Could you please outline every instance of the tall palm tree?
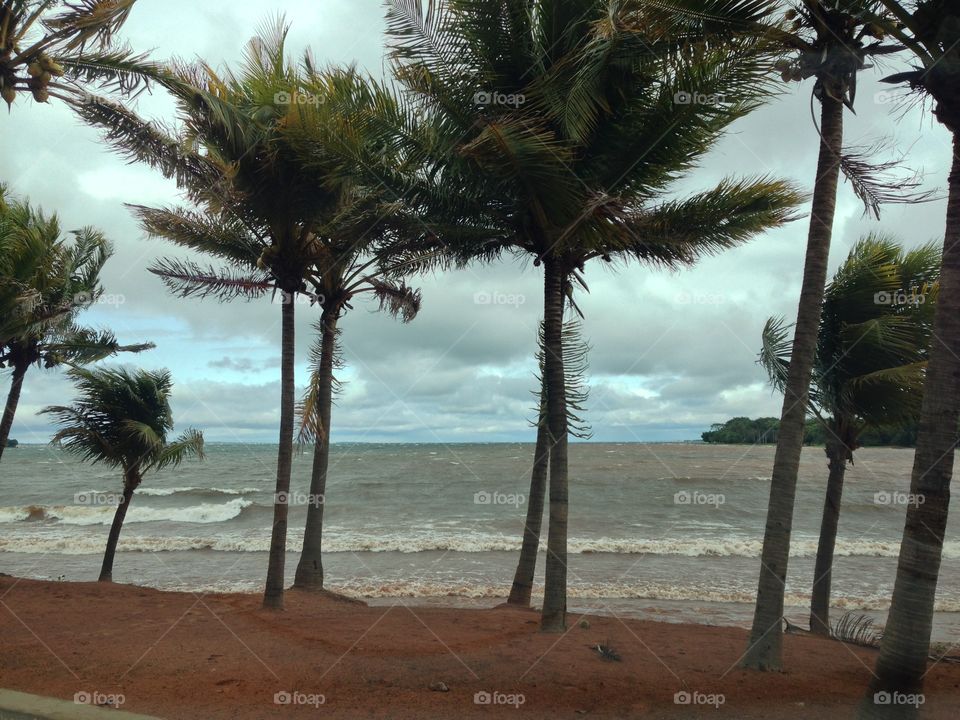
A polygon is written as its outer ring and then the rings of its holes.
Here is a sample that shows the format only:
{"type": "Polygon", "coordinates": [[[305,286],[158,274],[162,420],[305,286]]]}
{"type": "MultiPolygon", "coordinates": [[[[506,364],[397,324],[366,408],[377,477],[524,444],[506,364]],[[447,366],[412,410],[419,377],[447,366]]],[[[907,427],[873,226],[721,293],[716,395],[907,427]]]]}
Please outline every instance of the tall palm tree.
{"type": "Polygon", "coordinates": [[[323,590],[322,539],[330,445],[334,372],[339,363],[340,320],[351,309],[353,301],[366,295],[377,299],[380,308],[408,323],[420,311],[421,293],[407,285],[404,277],[440,262],[437,244],[423,239],[423,226],[403,203],[386,198],[374,168],[381,165],[397,166],[400,159],[391,157],[364,133],[363,117],[377,112],[388,90],[351,69],[316,69],[308,54],[304,61],[304,84],[311,100],[285,128],[283,139],[307,160],[310,183],[323,188],[330,202],[313,231],[319,248],[308,281],[321,311],[312,357],[311,382],[302,405],[301,441],[313,440],[314,448],[308,508],[301,555],[295,574],[294,587],[306,590],[323,590]]]}
{"type": "Polygon", "coordinates": [[[203,438],[200,432],[190,429],[173,441],[168,441],[168,434],[173,430],[173,420],[169,400],[172,384],[171,374],[165,370],[157,371],[114,369],[104,368],[95,370],[73,369],[68,372],[80,397],[70,406],[50,406],[41,411],[52,415],[60,427],[52,441],[83,459],[121,469],[123,474],[123,489],[113,519],[98,581],[111,582],[114,557],[121,529],[134,492],[142,482],[145,473],[177,465],[188,456],[203,457],[203,438]]]}
{"type": "MultiPolygon", "coordinates": [[[[315,303],[338,272],[349,271],[330,259],[334,248],[343,260],[354,257],[347,251],[365,232],[375,239],[381,226],[392,226],[398,214],[395,206],[383,211],[374,197],[358,191],[350,181],[343,161],[336,165],[302,137],[305,128],[324,127],[314,115],[324,113],[324,102],[336,89],[324,88],[309,59],[296,65],[286,57],[285,44],[288,26],[280,19],[248,43],[239,71],[219,74],[205,64],[176,63],[161,81],[177,102],[183,126],[171,131],[144,120],[128,109],[109,102],[90,102],[78,110],[88,122],[106,129],[108,140],[127,156],[150,164],[176,179],[196,208],[133,208],[147,233],[217,258],[225,264],[218,268],[178,259],[160,259],[150,268],[180,297],[252,298],[279,291],[282,302],[280,427],[274,517],[264,596],[266,608],[282,608],[289,494],[295,425],[294,344],[295,296],[303,294],[315,303]],[[332,228],[345,232],[341,237],[331,233],[332,228]]],[[[378,287],[381,298],[388,302],[393,291],[412,296],[410,291],[384,279],[378,287]]],[[[329,291],[330,312],[323,322],[333,331],[330,320],[338,314],[345,297],[329,291]]],[[[351,281],[371,276],[369,271],[351,281]]]]}
{"type": "Polygon", "coordinates": [[[136,0],[0,0],[0,96],[10,107],[19,94],[30,92],[35,102],[47,102],[51,96],[73,104],[84,102],[91,88],[112,89],[129,92],[137,89],[156,72],[156,68],[139,55],[115,41],[115,34],[128,18],[136,0]]]}
{"type": "Polygon", "coordinates": [[[90,363],[121,352],[138,352],[151,348],[153,344],[121,345],[111,332],[76,325],[77,315],[101,298],[100,272],[112,252],[112,247],[101,233],[90,227],[71,232],[72,238],[63,236],[56,214],[47,218],[40,209],[31,207],[26,201],[6,197],[5,191],[0,193],[0,301],[4,313],[0,326],[0,368],[11,369],[11,383],[0,425],[0,458],[3,453],[12,428],[25,376],[30,367],[35,364],[47,368],[90,363]]]}
{"type": "MultiPolygon", "coordinates": [[[[656,3],[593,2],[454,0],[424,4],[416,0],[392,0],[387,15],[388,46],[395,76],[404,89],[408,117],[399,132],[385,133],[385,142],[402,147],[402,156],[421,159],[419,173],[398,182],[419,198],[446,197],[440,204],[487,230],[483,241],[458,244],[463,254],[489,258],[505,251],[527,256],[544,269],[544,376],[549,437],[549,522],[542,629],[559,633],[565,627],[568,493],[567,418],[562,349],[563,309],[570,276],[591,259],[619,257],[670,267],[691,263],[702,254],[736,245],[758,232],[784,222],[799,196],[784,183],[768,180],[725,181],[713,189],[684,200],[667,200],[669,184],[690,169],[730,122],[752,110],[764,97],[763,65],[756,41],[704,40],[714,20],[675,20],[656,3]],[[730,102],[684,103],[692,90],[714,99],[722,92],[730,102]],[[414,129],[419,121],[428,129],[419,136],[414,129]]],[[[761,18],[768,3],[712,3],[718,11],[750,20],[761,18]]]]}
{"type": "Polygon", "coordinates": [[[876,702],[878,693],[900,693],[908,696],[922,691],[932,628],[934,603],[948,513],[960,404],[960,8],[951,0],[922,0],[918,2],[880,1],[895,20],[877,23],[912,54],[912,69],[887,77],[884,81],[907,88],[919,97],[932,99],[935,117],[953,136],[945,231],[941,264],[940,291],[934,319],[933,338],[927,368],[910,492],[924,502],[908,505],[892,600],[874,676],[859,712],[859,718],[914,718],[917,713],[916,705],[876,702]]]}
{"type": "MultiPolygon", "coordinates": [[[[845,470],[859,444],[862,431],[914,424],[920,411],[924,373],[929,350],[939,274],[939,253],[932,243],[906,252],[891,238],[871,235],[857,243],[826,289],[810,392],[810,410],[824,425],[829,472],[816,559],[811,602],[810,627],[813,632],[826,635],[830,633],[829,615],[833,557],[838,526],[845,470]]],[[[764,330],[761,360],[774,386],[782,391],[789,373],[790,340],[783,320],[769,319],[764,330]]]]}
{"type": "Polygon", "coordinates": [[[796,488],[812,370],[814,362],[840,173],[845,171],[866,207],[877,214],[880,202],[898,198],[890,185],[870,176],[890,167],[871,167],[864,152],[845,156],[843,145],[843,107],[854,109],[858,73],[868,67],[868,59],[898,51],[897,43],[883,43],[884,32],[864,16],[883,9],[875,0],[802,0],[786,3],[785,18],[792,24],[786,29],[776,27],[767,32],[786,54],[775,65],[785,81],[801,81],[814,77],[811,102],[815,99],[820,103],[819,149],[802,282],[781,416],[773,469],[761,559],[755,612],[748,647],[741,664],[747,668],[776,671],[782,668],[782,618],[796,488]]]}

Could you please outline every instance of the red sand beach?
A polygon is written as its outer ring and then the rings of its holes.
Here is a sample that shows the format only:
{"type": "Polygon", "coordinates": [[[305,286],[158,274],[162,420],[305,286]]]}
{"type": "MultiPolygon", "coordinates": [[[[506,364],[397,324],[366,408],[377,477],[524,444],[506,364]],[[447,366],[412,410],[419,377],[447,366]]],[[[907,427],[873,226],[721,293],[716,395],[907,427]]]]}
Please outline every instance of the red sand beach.
{"type": "MultiPolygon", "coordinates": [[[[258,596],[176,593],[124,585],[42,582],[3,576],[0,581],[3,651],[0,655],[0,686],[70,700],[78,693],[123,696],[123,709],[168,718],[203,719],[299,717],[376,718],[479,718],[496,717],[571,718],[803,718],[848,716],[866,686],[876,651],[809,637],[786,636],[785,674],[759,674],[735,669],[745,645],[746,631],[739,629],[590,617],[586,628],[573,616],[566,635],[541,635],[536,612],[505,607],[489,609],[420,608],[399,602],[391,607],[369,607],[358,601],[288,592],[285,612],[261,611],[258,596]],[[603,659],[592,647],[609,643],[622,661],[603,659]],[[675,704],[675,693],[686,691],[692,704],[675,704]]],[[[960,701],[960,665],[937,663],[927,675],[924,718],[955,718],[960,701]]]]}

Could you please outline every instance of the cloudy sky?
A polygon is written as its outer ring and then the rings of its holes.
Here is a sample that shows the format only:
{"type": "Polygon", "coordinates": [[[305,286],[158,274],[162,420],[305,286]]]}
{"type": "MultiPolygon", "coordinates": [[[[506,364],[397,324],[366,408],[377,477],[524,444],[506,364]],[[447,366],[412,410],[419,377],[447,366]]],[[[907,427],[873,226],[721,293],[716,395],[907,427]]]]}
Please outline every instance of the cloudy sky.
{"type": "MultiPolygon", "coordinates": [[[[178,427],[201,427],[209,441],[270,442],[277,436],[279,377],[279,307],[267,301],[226,303],[173,299],[145,268],[153,258],[171,253],[169,246],[144,238],[123,203],[162,204],[177,201],[176,186],[148,169],[123,163],[63,106],[18,101],[10,114],[0,112],[0,179],[44,209],[58,212],[66,229],[91,224],[104,230],[117,247],[104,272],[105,300],[82,317],[85,323],[110,327],[126,342],[154,341],[158,348],[135,359],[142,366],[171,368],[175,379],[174,409],[178,427]]],[[[596,441],[679,440],[696,438],[711,424],[738,415],[779,415],[780,398],[772,394],[755,362],[763,322],[771,314],[795,315],[804,255],[806,219],[676,274],[633,266],[616,270],[588,266],[585,335],[591,345],[589,418],[596,441]]],[[[506,262],[421,278],[424,306],[416,321],[405,326],[359,303],[342,323],[346,382],[334,416],[334,441],[478,442],[531,439],[534,340],[541,304],[539,268],[506,262]],[[476,303],[478,292],[514,300],[508,304],[476,303]]],[[[292,24],[288,47],[297,54],[310,45],[319,60],[357,64],[375,74],[383,74],[383,15],[380,0],[243,1],[139,0],[122,34],[137,49],[153,49],[156,56],[202,57],[213,65],[231,64],[268,13],[283,13],[292,24]]],[[[815,171],[816,141],[807,83],[737,124],[677,193],[709,188],[725,175],[770,175],[791,179],[809,191],[815,171]]],[[[854,142],[889,136],[907,156],[910,166],[924,170],[926,188],[945,188],[950,137],[923,108],[902,109],[874,76],[861,81],[856,116],[846,113],[846,137],[854,142]]],[[[910,246],[943,236],[945,202],[887,208],[880,223],[863,217],[862,206],[845,183],[839,194],[831,273],[862,234],[882,229],[910,246]]],[[[27,377],[13,436],[24,442],[46,442],[51,430],[36,413],[43,405],[68,401],[72,389],[60,373],[33,369],[27,377]]],[[[304,384],[314,310],[304,309],[297,320],[298,384],[304,384]]],[[[161,117],[171,107],[163,97],[149,96],[137,101],[140,112],[161,117]]],[[[2,377],[0,391],[5,396],[10,380],[2,377]]]]}

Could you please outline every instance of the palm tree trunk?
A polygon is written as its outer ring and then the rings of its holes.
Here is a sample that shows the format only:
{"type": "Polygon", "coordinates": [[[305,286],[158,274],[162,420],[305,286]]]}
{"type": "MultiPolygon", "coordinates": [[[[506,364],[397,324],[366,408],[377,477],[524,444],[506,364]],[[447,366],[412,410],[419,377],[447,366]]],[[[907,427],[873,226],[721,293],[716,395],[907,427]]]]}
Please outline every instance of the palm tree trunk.
{"type": "Polygon", "coordinates": [[[565,628],[567,589],[567,531],[568,509],[567,422],[563,352],[562,340],[564,296],[563,290],[564,280],[560,263],[548,254],[543,261],[545,271],[544,288],[544,379],[547,395],[547,418],[549,434],[549,518],[544,597],[540,629],[547,632],[562,632],[565,628]]]}
{"type": "Polygon", "coordinates": [[[11,385],[9,390],[3,415],[0,421],[0,459],[6,447],[12,427],[22,388],[24,377],[28,369],[28,365],[14,364],[11,381],[11,385]]]}
{"type": "Polygon", "coordinates": [[[935,597],[947,520],[960,406],[960,240],[960,135],[955,134],[939,292],[935,313],[932,345],[927,370],[910,490],[915,501],[908,504],[893,596],[874,675],[857,717],[863,719],[916,718],[916,707],[908,703],[875,703],[875,693],[911,695],[922,692],[928,657],[935,597]]]}
{"type": "Polygon", "coordinates": [[[337,313],[324,310],[321,319],[321,354],[319,367],[317,409],[319,424],[314,453],[310,489],[311,502],[308,506],[302,552],[295,576],[294,587],[309,590],[323,590],[324,576],[321,556],[324,506],[330,445],[333,375],[336,340],[337,313]]]}
{"type": "Polygon", "coordinates": [[[288,499],[290,485],[292,461],[295,402],[295,385],[294,368],[295,314],[294,293],[286,293],[282,304],[281,373],[281,413],[274,516],[263,604],[264,608],[283,609],[284,578],[288,509],[288,499]]]}
{"type": "Polygon", "coordinates": [[[843,104],[825,94],[821,101],[821,141],[799,306],[773,469],[754,617],[748,649],[741,664],[745,668],[779,671],[782,666],[782,618],[796,486],[803,440],[808,391],[816,349],[819,323],[825,285],[840,168],[839,161],[842,145],[843,104]]]}
{"type": "Polygon", "coordinates": [[[549,434],[546,417],[544,411],[546,397],[542,390],[541,395],[541,413],[539,419],[534,459],[527,505],[527,512],[519,561],[508,600],[509,604],[525,606],[530,605],[535,570],[539,545],[549,462],[549,434]]]}
{"type": "Polygon", "coordinates": [[[829,473],[821,524],[815,567],[811,601],[810,628],[812,632],[823,635],[830,635],[830,621],[829,617],[833,560],[837,534],[846,464],[849,452],[839,440],[832,439],[827,442],[826,450],[829,460],[829,473]]]}
{"type": "Polygon", "coordinates": [[[99,577],[98,582],[112,582],[112,571],[116,549],[124,520],[131,502],[134,490],[139,484],[139,477],[132,473],[127,473],[125,480],[121,503],[117,506],[109,534],[99,577]]]}

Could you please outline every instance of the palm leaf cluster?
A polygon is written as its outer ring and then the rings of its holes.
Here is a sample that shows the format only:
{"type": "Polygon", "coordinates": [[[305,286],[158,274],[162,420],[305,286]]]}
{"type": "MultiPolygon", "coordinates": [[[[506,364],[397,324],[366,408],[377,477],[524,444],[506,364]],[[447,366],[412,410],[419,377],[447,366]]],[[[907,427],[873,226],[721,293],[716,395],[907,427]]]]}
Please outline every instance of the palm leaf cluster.
{"type": "Polygon", "coordinates": [[[7,197],[0,204],[0,303],[4,309],[0,327],[0,367],[38,363],[48,368],[64,363],[83,364],[99,360],[121,351],[138,352],[153,346],[148,344],[121,346],[111,331],[82,327],[75,322],[78,314],[98,301],[103,291],[99,279],[100,272],[112,252],[112,246],[100,232],[89,226],[72,232],[65,238],[56,215],[48,217],[25,201],[7,197]]]}
{"type": "MultiPolygon", "coordinates": [[[[418,175],[406,181],[404,192],[435,200],[442,212],[465,213],[488,234],[488,253],[506,249],[533,254],[538,260],[548,253],[562,259],[564,267],[574,271],[589,259],[616,256],[667,266],[689,264],[699,256],[740,243],[767,222],[783,222],[797,194],[778,181],[730,179],[709,191],[679,201],[661,198],[673,182],[691,169],[730,123],[760,104],[768,87],[757,41],[687,44],[663,25],[644,25],[645,3],[492,3],[474,1],[438,3],[394,2],[388,6],[388,39],[395,75],[407,93],[400,111],[407,116],[400,132],[388,127],[383,139],[403,156],[418,161],[418,175]],[[677,97],[692,93],[715,102],[679,104],[677,97]],[[646,31],[626,32],[630,23],[646,31]]],[[[649,11],[651,23],[663,13],[649,11]]]]}
{"type": "Polygon", "coordinates": [[[168,371],[131,371],[121,368],[108,368],[93,370],[74,368],[68,374],[74,382],[77,397],[72,405],[46,407],[43,412],[51,415],[60,428],[54,436],[53,441],[83,459],[123,469],[127,477],[140,477],[145,471],[155,471],[178,464],[188,456],[203,457],[203,435],[195,430],[187,430],[172,442],[168,437],[174,426],[169,402],[172,380],[168,371]]]}
{"type": "Polygon", "coordinates": [[[158,67],[147,60],[146,55],[134,53],[130,48],[116,41],[115,35],[128,18],[136,0],[3,0],[0,4],[0,95],[9,107],[21,93],[29,92],[36,102],[47,102],[51,96],[75,105],[85,103],[95,91],[130,93],[144,87],[146,82],[157,73],[158,67]]]}
{"type": "MultiPolygon", "coordinates": [[[[825,420],[829,418],[845,427],[844,446],[855,450],[857,434],[866,426],[880,429],[916,420],[921,400],[925,365],[929,350],[939,277],[939,253],[934,244],[926,244],[906,252],[894,239],[874,233],[857,243],[826,289],[810,397],[812,411],[825,420]]],[[[781,318],[770,318],[764,329],[760,360],[775,387],[783,390],[789,368],[789,329],[781,318]]]]}

